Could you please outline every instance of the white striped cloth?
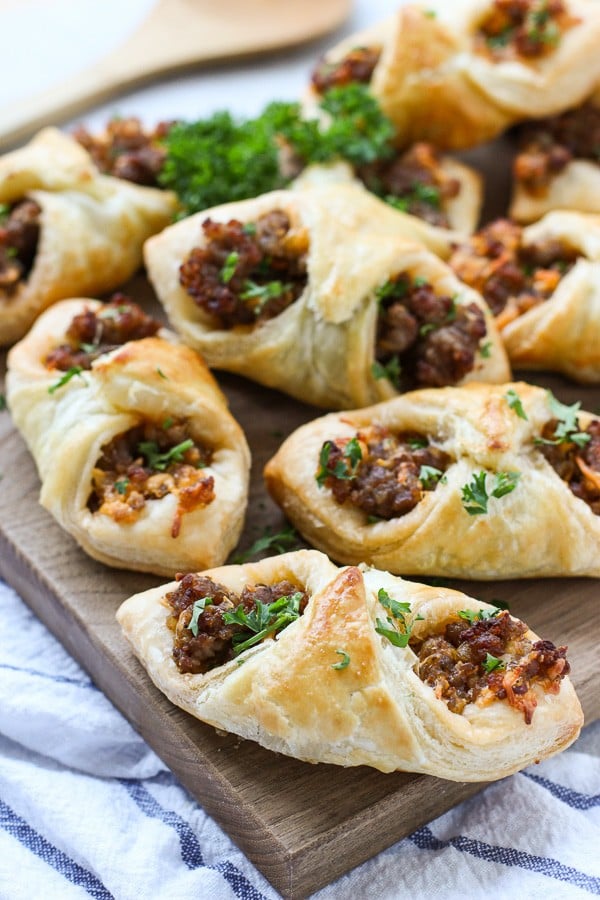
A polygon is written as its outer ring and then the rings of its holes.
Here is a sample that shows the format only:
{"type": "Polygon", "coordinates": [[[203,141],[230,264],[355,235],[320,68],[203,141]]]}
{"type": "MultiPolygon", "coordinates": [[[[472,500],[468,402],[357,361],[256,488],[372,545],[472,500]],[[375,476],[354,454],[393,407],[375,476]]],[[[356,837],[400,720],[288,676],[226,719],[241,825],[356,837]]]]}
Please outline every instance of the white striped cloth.
{"type": "MultiPolygon", "coordinates": [[[[175,778],[11,589],[0,582],[0,899],[5,900],[72,900],[76,898],[188,900],[275,900],[278,894],[175,778]]],[[[600,722],[587,728],[574,747],[557,757],[485,789],[479,794],[314,895],[319,900],[350,897],[377,900],[452,898],[579,898],[600,894],[600,722]]]]}

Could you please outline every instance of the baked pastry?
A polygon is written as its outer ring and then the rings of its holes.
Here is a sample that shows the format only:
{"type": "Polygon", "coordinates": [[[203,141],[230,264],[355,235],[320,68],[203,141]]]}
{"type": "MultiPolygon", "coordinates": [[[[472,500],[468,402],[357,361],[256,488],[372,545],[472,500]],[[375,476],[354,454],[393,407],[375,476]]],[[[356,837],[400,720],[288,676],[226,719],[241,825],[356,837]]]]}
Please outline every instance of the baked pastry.
{"type": "Polygon", "coordinates": [[[99,173],[88,154],[76,141],[53,128],[42,130],[26,147],[0,157],[0,344],[7,344],[22,337],[40,312],[58,300],[74,296],[108,292],[123,284],[141,265],[143,240],[168,225],[177,206],[175,196],[169,192],[138,186],[99,173]]]}
{"type": "Polygon", "coordinates": [[[514,188],[509,217],[521,223],[533,222],[554,209],[565,209],[600,214],[600,165],[598,155],[600,143],[600,92],[596,91],[590,100],[580,106],[552,118],[525,123],[519,130],[519,152],[514,163],[514,188]]]}
{"type": "Polygon", "coordinates": [[[366,83],[396,127],[398,144],[404,146],[425,139],[444,149],[470,147],[495,137],[509,126],[524,119],[554,115],[585,100],[600,80],[600,59],[596,51],[600,37],[600,7],[592,0],[524,0],[518,3],[505,0],[457,0],[451,4],[439,2],[403,5],[394,16],[360,33],[351,35],[327,53],[314,72],[308,106],[313,106],[319,96],[332,87],[353,82],[366,83]]]}
{"type": "Polygon", "coordinates": [[[267,464],[264,475],[270,493],[305,539],[340,562],[354,564],[363,561],[399,574],[448,576],[483,580],[573,575],[600,576],[600,419],[561,404],[542,388],[519,383],[500,385],[469,384],[461,388],[415,391],[367,409],[328,415],[296,429],[267,464]]]}
{"type": "Polygon", "coordinates": [[[481,293],[493,312],[512,364],[517,368],[558,371],[582,383],[598,383],[600,379],[600,295],[598,284],[600,269],[600,217],[557,210],[525,229],[503,219],[492,223],[457,248],[449,263],[460,279],[481,293]]]}
{"type": "Polygon", "coordinates": [[[293,181],[292,187],[298,188],[348,182],[363,183],[368,190],[381,197],[395,209],[424,220],[434,226],[468,234],[474,231],[479,220],[482,202],[482,179],[478,172],[449,156],[441,156],[432,145],[420,142],[403,152],[399,152],[389,159],[354,167],[350,163],[339,161],[328,164],[312,164],[293,181]]]}
{"type": "Polygon", "coordinates": [[[456,591],[411,583],[365,566],[340,569],[316,551],[300,551],[242,566],[229,566],[184,576],[181,580],[138,594],[125,601],[116,615],[124,632],[157,687],[177,705],[208,724],[259,742],[263,747],[311,762],[326,762],[344,766],[369,765],[387,773],[399,769],[460,781],[496,780],[566,747],[577,737],[584,716],[567,674],[566,648],[539,639],[520,620],[456,591]]]}
{"type": "Polygon", "coordinates": [[[270,387],[275,387],[309,403],[334,408],[361,406],[389,397],[413,384],[436,385],[472,380],[503,381],[510,377],[506,357],[491,317],[480,297],[457,281],[448,268],[422,245],[407,241],[431,226],[396,212],[364,190],[347,184],[329,188],[275,192],[250,200],[219,206],[179,222],[145,243],[147,272],[172,324],[187,344],[200,351],[210,366],[240,373],[270,387]]]}
{"type": "Polygon", "coordinates": [[[122,294],[107,303],[81,298],[58,303],[40,317],[27,337],[12,349],[8,358],[7,397],[14,420],[34,457],[42,483],[40,502],[92,557],[113,566],[166,575],[223,562],[239,538],[246,506],[250,457],[243,433],[228,411],[226,401],[202,360],[122,294]]]}

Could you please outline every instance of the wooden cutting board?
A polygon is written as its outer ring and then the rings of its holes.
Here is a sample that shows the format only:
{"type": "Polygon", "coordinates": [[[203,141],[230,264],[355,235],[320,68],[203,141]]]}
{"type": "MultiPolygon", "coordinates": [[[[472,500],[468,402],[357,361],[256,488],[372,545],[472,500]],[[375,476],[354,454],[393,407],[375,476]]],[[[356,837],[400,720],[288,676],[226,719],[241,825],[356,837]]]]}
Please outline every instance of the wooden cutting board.
{"type": "MultiPolygon", "coordinates": [[[[425,776],[398,773],[386,775],[365,767],[345,769],[328,765],[310,765],[270,752],[234,736],[220,734],[175,707],[155,688],[122,637],[113,615],[121,601],[133,593],[160,583],[158,578],[110,569],[88,558],[37,503],[39,484],[34,465],[20,437],[13,431],[8,411],[0,414],[0,573],[20,594],[183,783],[284,897],[301,899],[485,787],[480,784],[452,783],[425,776]]],[[[580,579],[451,584],[485,600],[508,600],[512,612],[526,620],[541,636],[569,646],[572,674],[588,723],[600,716],[600,693],[597,688],[597,639],[594,633],[600,591],[597,581],[580,579]]],[[[321,412],[232,376],[218,375],[234,414],[245,430],[254,455],[248,521],[239,547],[246,548],[269,526],[278,531],[284,523],[280,513],[267,496],[260,476],[264,464],[291,430],[321,412]]],[[[559,379],[533,379],[551,387],[564,402],[582,398],[584,407],[596,410],[600,404],[600,391],[572,386],[559,379]]],[[[127,290],[143,302],[150,289],[140,277],[127,290]]]]}

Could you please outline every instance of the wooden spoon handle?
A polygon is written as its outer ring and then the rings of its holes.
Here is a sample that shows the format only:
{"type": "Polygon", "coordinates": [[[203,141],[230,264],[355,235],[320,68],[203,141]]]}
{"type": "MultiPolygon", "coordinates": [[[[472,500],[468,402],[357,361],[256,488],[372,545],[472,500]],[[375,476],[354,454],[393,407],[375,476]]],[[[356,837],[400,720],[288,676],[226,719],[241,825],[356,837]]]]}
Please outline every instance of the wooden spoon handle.
{"type": "Polygon", "coordinates": [[[348,13],[352,0],[219,0],[159,0],[139,27],[125,43],[95,64],[58,85],[27,99],[4,107],[0,114],[0,149],[27,138],[41,127],[67,120],[89,108],[151,80],[218,60],[239,58],[295,45],[315,38],[337,27],[348,13]]]}

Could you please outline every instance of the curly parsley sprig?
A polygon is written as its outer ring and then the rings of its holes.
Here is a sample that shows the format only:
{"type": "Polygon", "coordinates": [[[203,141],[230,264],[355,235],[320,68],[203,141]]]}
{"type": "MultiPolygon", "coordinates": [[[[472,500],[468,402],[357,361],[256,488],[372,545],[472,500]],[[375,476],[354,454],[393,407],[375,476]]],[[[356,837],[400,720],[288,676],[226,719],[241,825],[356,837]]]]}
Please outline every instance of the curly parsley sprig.
{"type": "Polygon", "coordinates": [[[412,630],[412,624],[416,621],[424,619],[421,615],[414,616],[409,624],[405,616],[411,613],[411,607],[409,603],[394,600],[384,588],[378,590],[378,602],[391,614],[386,617],[387,626],[380,618],[376,617],[376,632],[386,638],[396,647],[405,648],[408,644],[412,630]]]}
{"type": "Polygon", "coordinates": [[[488,505],[490,498],[500,498],[512,492],[516,487],[521,476],[520,472],[497,472],[494,476],[494,482],[492,490],[488,493],[486,481],[488,473],[484,470],[474,474],[471,482],[462,486],[462,503],[467,513],[472,516],[488,513],[488,505]]]}

